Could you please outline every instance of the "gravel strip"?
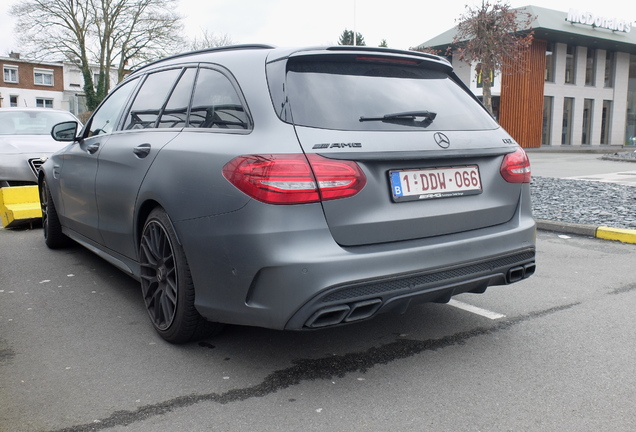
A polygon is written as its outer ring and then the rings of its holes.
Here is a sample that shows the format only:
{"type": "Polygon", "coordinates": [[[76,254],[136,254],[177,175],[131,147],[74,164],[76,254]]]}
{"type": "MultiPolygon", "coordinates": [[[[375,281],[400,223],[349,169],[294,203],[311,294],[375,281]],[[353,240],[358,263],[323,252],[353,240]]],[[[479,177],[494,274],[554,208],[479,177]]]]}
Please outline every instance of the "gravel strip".
{"type": "Polygon", "coordinates": [[[532,176],[531,191],[534,218],[552,221],[630,229],[636,229],[636,187],[602,182],[575,180],[532,176]]]}
{"type": "Polygon", "coordinates": [[[630,151],[611,153],[606,154],[602,156],[602,159],[609,160],[627,161],[632,162],[636,161],[636,150],[632,151],[630,151]]]}

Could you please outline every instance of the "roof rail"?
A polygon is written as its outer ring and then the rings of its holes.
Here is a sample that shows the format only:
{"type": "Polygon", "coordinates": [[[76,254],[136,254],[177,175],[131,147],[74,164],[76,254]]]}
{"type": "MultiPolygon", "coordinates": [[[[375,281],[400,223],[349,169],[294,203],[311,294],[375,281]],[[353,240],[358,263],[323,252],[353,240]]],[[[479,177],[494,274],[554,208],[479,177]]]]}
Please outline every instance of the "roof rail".
{"type": "Polygon", "coordinates": [[[134,72],[144,69],[157,63],[182,57],[192,55],[215,52],[224,51],[244,50],[249,49],[272,49],[276,47],[264,44],[239,44],[237,45],[230,45],[226,46],[214,47],[198,50],[185,52],[163,58],[153,61],[142,66],[138,68],[133,71],[134,72]]]}

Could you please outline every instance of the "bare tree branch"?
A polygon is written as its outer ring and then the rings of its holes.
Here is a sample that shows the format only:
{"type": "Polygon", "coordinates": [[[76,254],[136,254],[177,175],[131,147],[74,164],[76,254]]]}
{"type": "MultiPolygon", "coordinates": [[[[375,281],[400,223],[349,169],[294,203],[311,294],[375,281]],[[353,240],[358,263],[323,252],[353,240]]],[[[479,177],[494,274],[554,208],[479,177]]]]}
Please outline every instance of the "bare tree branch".
{"type": "Polygon", "coordinates": [[[82,71],[85,83],[84,89],[89,109],[94,109],[109,91],[111,66],[117,61],[118,80],[122,79],[132,65],[153,60],[178,51],[185,43],[181,36],[182,30],[181,18],[175,11],[178,0],[23,0],[11,8],[10,13],[18,19],[16,29],[27,56],[41,60],[53,60],[66,59],[78,65],[82,71]],[[99,66],[99,77],[95,92],[91,64],[99,66]]]}
{"type": "Polygon", "coordinates": [[[201,36],[196,36],[189,44],[189,49],[193,51],[200,50],[208,48],[215,47],[227,46],[235,44],[229,35],[225,34],[218,35],[208,29],[201,29],[201,36]]]}

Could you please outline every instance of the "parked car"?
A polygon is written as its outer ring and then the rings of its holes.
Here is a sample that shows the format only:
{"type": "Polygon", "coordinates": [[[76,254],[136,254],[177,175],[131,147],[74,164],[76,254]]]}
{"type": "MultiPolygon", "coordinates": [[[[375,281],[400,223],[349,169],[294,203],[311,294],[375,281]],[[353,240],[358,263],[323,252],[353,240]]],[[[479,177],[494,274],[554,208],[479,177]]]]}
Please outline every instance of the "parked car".
{"type": "Polygon", "coordinates": [[[234,46],[182,54],[154,62],[135,71],[110,94],[79,133],[76,121],[55,125],[52,135],[71,144],[47,160],[39,176],[45,243],[55,249],[73,239],[140,281],[142,294],[153,326],[164,339],[178,344],[219,330],[223,323],[296,330],[315,329],[358,322],[384,312],[401,312],[416,302],[444,302],[463,292],[483,293],[488,286],[514,283],[533,274],[535,267],[535,226],[530,207],[530,166],[524,151],[495,121],[457,77],[446,59],[422,53],[360,47],[282,49],[265,46],[234,46]]]}
{"type": "Polygon", "coordinates": [[[51,137],[51,127],[57,123],[68,121],[80,122],[74,115],[67,111],[42,108],[0,108],[0,187],[37,185],[37,172],[42,163],[44,158],[48,157],[56,151],[66,145],[56,141],[51,137]]]}

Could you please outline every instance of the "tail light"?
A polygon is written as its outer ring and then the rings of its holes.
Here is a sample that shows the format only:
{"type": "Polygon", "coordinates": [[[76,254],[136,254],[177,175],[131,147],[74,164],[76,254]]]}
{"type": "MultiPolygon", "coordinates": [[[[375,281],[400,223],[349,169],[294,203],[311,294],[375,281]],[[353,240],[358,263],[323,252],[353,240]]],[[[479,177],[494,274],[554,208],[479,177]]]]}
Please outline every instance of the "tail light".
{"type": "Polygon", "coordinates": [[[514,183],[530,183],[531,179],[531,171],[530,162],[525,152],[522,148],[518,148],[515,152],[505,155],[501,165],[500,172],[502,176],[507,182],[514,183]]]}
{"type": "Polygon", "coordinates": [[[328,159],[314,154],[282,154],[278,155],[247,155],[236,157],[222,168],[224,177],[240,190],[251,197],[260,201],[271,204],[296,204],[318,202],[322,200],[331,200],[355,196],[366,185],[366,178],[358,165],[354,162],[328,159]]]}

